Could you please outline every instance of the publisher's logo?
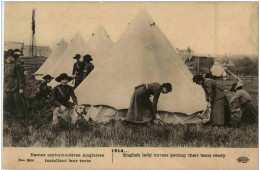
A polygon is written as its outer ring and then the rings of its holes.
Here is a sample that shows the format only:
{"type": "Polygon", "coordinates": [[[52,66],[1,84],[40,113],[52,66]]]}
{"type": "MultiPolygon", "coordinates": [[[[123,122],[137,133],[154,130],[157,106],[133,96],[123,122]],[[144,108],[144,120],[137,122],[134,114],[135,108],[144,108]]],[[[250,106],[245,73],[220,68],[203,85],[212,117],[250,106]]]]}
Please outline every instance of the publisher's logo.
{"type": "Polygon", "coordinates": [[[238,158],[237,157],[237,161],[240,163],[247,163],[249,160],[249,158],[243,156],[238,158]]]}

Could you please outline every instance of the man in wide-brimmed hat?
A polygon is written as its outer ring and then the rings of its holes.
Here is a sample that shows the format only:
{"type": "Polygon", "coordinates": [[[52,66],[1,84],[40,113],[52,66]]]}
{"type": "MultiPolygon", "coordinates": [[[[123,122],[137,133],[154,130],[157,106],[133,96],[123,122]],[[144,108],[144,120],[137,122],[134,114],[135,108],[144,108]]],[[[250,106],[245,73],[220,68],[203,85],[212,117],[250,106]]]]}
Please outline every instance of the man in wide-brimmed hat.
{"type": "Polygon", "coordinates": [[[61,82],[61,84],[54,87],[53,94],[54,103],[57,107],[61,107],[59,108],[64,111],[66,109],[64,108],[71,109],[75,106],[73,105],[77,105],[77,98],[75,95],[73,87],[72,87],[66,84],[70,81],[74,79],[73,78],[69,76],[65,73],[61,73],[55,80],[58,82],[61,82]],[[71,96],[73,102],[72,104],[70,101],[69,102],[71,96]]]}
{"type": "Polygon", "coordinates": [[[243,88],[243,82],[241,81],[238,82],[233,84],[230,90],[231,91],[235,92],[235,93],[231,99],[230,102],[231,107],[235,101],[238,101],[241,107],[242,113],[240,123],[244,123],[249,124],[256,123],[258,120],[258,112],[255,106],[254,106],[252,97],[250,96],[248,92],[246,92],[243,88]]]}
{"type": "Polygon", "coordinates": [[[18,119],[22,119],[26,118],[27,113],[27,109],[25,99],[24,93],[25,85],[25,79],[24,70],[20,63],[20,62],[15,61],[19,58],[19,54],[15,54],[15,51],[10,49],[5,53],[4,76],[4,111],[9,114],[18,118],[18,119]]]}
{"type": "Polygon", "coordinates": [[[84,79],[87,77],[94,68],[94,65],[90,62],[93,61],[93,60],[91,56],[92,55],[87,54],[83,57],[83,61],[85,62],[85,67],[83,71],[84,71],[84,79]]]}
{"type": "Polygon", "coordinates": [[[52,93],[52,91],[50,87],[49,88],[47,84],[51,82],[52,78],[53,79],[55,78],[50,75],[45,75],[43,78],[43,79],[37,90],[35,98],[37,102],[44,101],[45,101],[49,98],[51,97],[52,93]]]}
{"type": "Polygon", "coordinates": [[[85,62],[84,61],[80,61],[81,55],[79,54],[77,54],[72,58],[77,60],[76,63],[74,63],[72,74],[73,75],[75,76],[75,80],[74,89],[83,81],[84,77],[84,73],[83,71],[85,66],[85,62]]]}

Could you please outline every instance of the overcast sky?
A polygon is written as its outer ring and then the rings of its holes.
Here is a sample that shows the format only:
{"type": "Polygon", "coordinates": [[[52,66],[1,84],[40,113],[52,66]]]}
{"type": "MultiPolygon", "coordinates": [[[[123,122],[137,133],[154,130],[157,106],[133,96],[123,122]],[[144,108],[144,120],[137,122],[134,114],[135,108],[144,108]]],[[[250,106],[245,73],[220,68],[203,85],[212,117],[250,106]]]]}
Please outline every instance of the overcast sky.
{"type": "Polygon", "coordinates": [[[51,47],[55,44],[62,38],[68,41],[79,31],[86,41],[99,23],[103,24],[108,33],[115,43],[126,29],[128,24],[140,10],[145,8],[154,20],[156,24],[167,37],[175,48],[186,49],[189,45],[195,52],[203,54],[237,54],[258,55],[258,2],[221,2],[217,3],[211,2],[169,2],[165,3],[159,2],[152,3],[128,2],[101,3],[95,2],[90,3],[82,2],[73,3],[69,2],[64,3],[44,2],[35,2],[33,3],[25,2],[19,3],[5,3],[5,41],[16,41],[20,42],[24,41],[26,44],[30,44],[31,32],[31,18],[32,8],[36,8],[36,40],[38,45],[48,45],[51,47]]]}

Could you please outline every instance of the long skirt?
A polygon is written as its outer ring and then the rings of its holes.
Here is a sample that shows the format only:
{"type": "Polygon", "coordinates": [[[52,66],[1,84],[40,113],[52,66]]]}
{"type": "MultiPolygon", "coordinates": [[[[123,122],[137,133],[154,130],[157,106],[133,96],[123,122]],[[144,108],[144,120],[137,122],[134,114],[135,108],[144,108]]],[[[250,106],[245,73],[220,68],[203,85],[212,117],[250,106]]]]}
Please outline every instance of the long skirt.
{"type": "Polygon", "coordinates": [[[13,92],[4,92],[4,111],[8,112],[12,115],[19,119],[23,119],[26,118],[27,114],[27,107],[24,94],[19,94],[19,92],[17,91],[13,92]]]}
{"type": "Polygon", "coordinates": [[[258,120],[258,112],[255,106],[254,106],[252,101],[249,102],[241,105],[242,110],[241,123],[245,123],[249,124],[256,123],[258,120]]]}
{"type": "Polygon", "coordinates": [[[210,118],[212,126],[213,125],[226,125],[230,122],[231,118],[231,116],[229,106],[228,100],[226,96],[224,96],[222,97],[217,99],[216,98],[214,102],[213,100],[212,106],[210,118]]]}
{"type": "Polygon", "coordinates": [[[75,79],[74,89],[76,89],[80,83],[84,80],[83,75],[81,76],[76,76],[75,79]]]}
{"type": "Polygon", "coordinates": [[[136,88],[131,98],[131,99],[128,111],[125,120],[130,122],[137,123],[144,123],[149,122],[152,118],[152,103],[148,96],[145,93],[145,86],[141,86],[136,88]]]}

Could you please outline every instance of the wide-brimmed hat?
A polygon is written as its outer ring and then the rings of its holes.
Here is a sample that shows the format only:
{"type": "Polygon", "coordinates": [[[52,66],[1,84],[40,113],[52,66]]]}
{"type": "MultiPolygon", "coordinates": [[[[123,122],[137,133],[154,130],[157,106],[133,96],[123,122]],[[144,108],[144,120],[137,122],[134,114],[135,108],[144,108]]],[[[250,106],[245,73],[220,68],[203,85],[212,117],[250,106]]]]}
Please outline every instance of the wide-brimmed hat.
{"type": "Polygon", "coordinates": [[[42,78],[45,79],[50,79],[50,80],[55,78],[53,77],[48,74],[49,75],[46,75],[42,78]]]}
{"type": "Polygon", "coordinates": [[[16,51],[19,49],[13,50],[14,49],[9,49],[9,50],[5,52],[5,57],[4,55],[5,60],[8,56],[12,56],[14,59],[18,59],[19,57],[20,55],[21,57],[21,51],[16,51]]]}
{"type": "Polygon", "coordinates": [[[8,56],[13,56],[14,52],[14,50],[10,49],[9,50],[4,52],[4,56],[5,60],[8,56]]]}
{"type": "Polygon", "coordinates": [[[22,56],[23,55],[21,50],[17,49],[14,50],[14,55],[18,55],[18,57],[22,56]]]}
{"type": "Polygon", "coordinates": [[[74,59],[78,59],[82,56],[80,54],[76,54],[73,58],[74,59]]]}
{"type": "Polygon", "coordinates": [[[83,60],[86,61],[93,61],[92,57],[90,56],[92,55],[86,54],[87,55],[83,56],[83,60]]]}
{"type": "Polygon", "coordinates": [[[68,82],[72,80],[73,80],[73,78],[69,76],[65,73],[61,73],[63,74],[59,74],[61,75],[57,77],[54,79],[58,82],[61,82],[62,79],[63,81],[66,77],[68,80],[68,82]]]}

